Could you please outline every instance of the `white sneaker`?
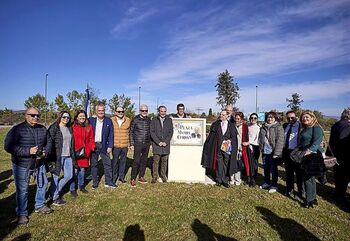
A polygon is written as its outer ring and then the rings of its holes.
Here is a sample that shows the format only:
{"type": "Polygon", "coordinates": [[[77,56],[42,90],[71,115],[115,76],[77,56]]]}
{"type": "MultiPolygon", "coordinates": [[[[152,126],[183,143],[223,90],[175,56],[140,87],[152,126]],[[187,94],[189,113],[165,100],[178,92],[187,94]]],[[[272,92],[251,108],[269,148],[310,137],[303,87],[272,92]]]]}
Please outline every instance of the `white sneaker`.
{"type": "Polygon", "coordinates": [[[277,192],[277,188],[275,187],[271,187],[268,192],[270,193],[274,193],[277,192]]]}
{"type": "Polygon", "coordinates": [[[260,189],[267,189],[271,186],[269,184],[265,183],[263,183],[260,187],[260,189]]]}
{"type": "Polygon", "coordinates": [[[237,186],[241,185],[241,182],[235,182],[236,187],[237,186]]]}

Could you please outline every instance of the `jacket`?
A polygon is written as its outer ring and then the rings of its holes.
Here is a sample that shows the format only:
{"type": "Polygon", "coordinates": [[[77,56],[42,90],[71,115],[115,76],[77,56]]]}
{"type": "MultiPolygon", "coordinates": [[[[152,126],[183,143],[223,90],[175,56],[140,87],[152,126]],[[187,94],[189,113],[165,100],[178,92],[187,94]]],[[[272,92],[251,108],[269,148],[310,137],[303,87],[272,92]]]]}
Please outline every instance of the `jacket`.
{"type": "Polygon", "coordinates": [[[349,150],[350,144],[350,121],[347,119],[342,119],[334,124],[331,129],[329,143],[330,149],[328,147],[327,154],[327,155],[332,156],[332,152],[338,160],[338,163],[342,166],[344,165],[348,167],[350,167],[350,149],[349,150]],[[331,153],[330,148],[332,151],[331,153]]]}
{"type": "Polygon", "coordinates": [[[135,116],[131,123],[130,131],[129,136],[130,146],[134,146],[136,144],[141,144],[150,143],[150,123],[151,121],[149,117],[143,118],[139,116],[141,115],[136,115],[138,116],[135,116]]]}
{"type": "MultiPolygon", "coordinates": [[[[48,131],[53,142],[51,155],[48,157],[49,161],[51,161],[55,162],[55,167],[53,171],[55,175],[59,176],[62,168],[61,164],[61,160],[63,144],[63,136],[58,123],[54,122],[49,128],[48,131]]],[[[78,166],[77,165],[75,161],[74,148],[74,143],[73,132],[71,127],[67,127],[72,136],[70,146],[70,157],[72,158],[73,164],[76,168],[78,166]]]]}
{"type": "Polygon", "coordinates": [[[50,154],[52,145],[52,141],[46,129],[43,125],[37,124],[33,126],[30,125],[25,121],[13,127],[8,133],[5,139],[4,149],[11,154],[12,162],[21,167],[29,168],[33,169],[36,165],[40,165],[44,160],[36,161],[36,156],[30,154],[30,148],[37,146],[41,149],[46,152],[46,156],[50,154]]]}
{"type": "Polygon", "coordinates": [[[160,117],[158,116],[154,118],[153,118],[151,122],[150,132],[151,136],[151,142],[153,150],[153,154],[157,154],[162,155],[170,154],[170,142],[173,135],[173,126],[172,119],[168,116],[166,116],[163,123],[163,127],[162,128],[160,117]],[[168,145],[164,146],[159,146],[160,141],[161,142],[164,142],[168,145]]]}
{"type": "Polygon", "coordinates": [[[125,116],[123,119],[122,125],[120,127],[117,120],[118,118],[119,117],[115,116],[111,118],[114,128],[114,147],[121,148],[123,148],[128,147],[129,143],[129,133],[131,122],[130,118],[129,118],[125,116]]]}
{"type": "Polygon", "coordinates": [[[217,120],[211,125],[209,134],[204,144],[203,149],[202,155],[201,164],[204,168],[207,168],[212,170],[216,170],[217,160],[217,152],[220,151],[221,145],[223,140],[231,139],[232,151],[228,164],[228,171],[226,175],[231,176],[239,170],[237,159],[238,144],[237,137],[237,131],[233,123],[228,122],[228,126],[225,134],[222,133],[221,128],[221,120],[217,120]]]}
{"type": "Polygon", "coordinates": [[[90,125],[86,126],[82,126],[78,124],[74,124],[73,127],[74,146],[74,150],[77,151],[81,148],[85,146],[85,151],[87,158],[76,160],[78,167],[82,167],[85,168],[89,166],[89,160],[91,153],[95,148],[95,144],[92,126],[90,125]]]}
{"type": "MultiPolygon", "coordinates": [[[[102,131],[102,152],[107,153],[107,148],[113,148],[114,136],[113,128],[113,124],[110,118],[106,117],[104,117],[102,131]]],[[[90,117],[89,120],[89,122],[92,126],[94,134],[95,134],[96,125],[97,119],[96,117],[90,117]]]]}
{"type": "Polygon", "coordinates": [[[284,130],[282,125],[278,122],[274,123],[269,129],[264,123],[260,130],[259,137],[259,147],[261,152],[263,152],[265,143],[265,137],[267,137],[267,132],[269,132],[268,141],[272,148],[272,154],[273,156],[282,157],[282,153],[284,145],[284,130]]]}

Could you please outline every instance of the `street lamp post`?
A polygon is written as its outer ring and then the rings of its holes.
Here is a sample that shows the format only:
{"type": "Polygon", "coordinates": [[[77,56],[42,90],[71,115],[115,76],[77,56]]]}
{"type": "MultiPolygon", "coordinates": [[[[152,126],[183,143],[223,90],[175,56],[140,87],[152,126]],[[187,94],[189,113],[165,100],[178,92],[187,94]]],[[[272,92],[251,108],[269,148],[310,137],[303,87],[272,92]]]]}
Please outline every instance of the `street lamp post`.
{"type": "Polygon", "coordinates": [[[139,85],[139,97],[138,95],[139,99],[139,109],[140,111],[140,107],[141,103],[140,105],[141,101],[140,103],[141,99],[141,88],[139,85]]]}
{"type": "MultiPolygon", "coordinates": [[[[48,75],[46,72],[45,79],[45,108],[46,106],[47,104],[47,91],[48,79],[48,75]]],[[[47,109],[46,107],[45,109],[45,127],[47,124],[47,109]]]]}
{"type": "Polygon", "coordinates": [[[258,86],[256,86],[256,112],[258,115],[258,86]]]}

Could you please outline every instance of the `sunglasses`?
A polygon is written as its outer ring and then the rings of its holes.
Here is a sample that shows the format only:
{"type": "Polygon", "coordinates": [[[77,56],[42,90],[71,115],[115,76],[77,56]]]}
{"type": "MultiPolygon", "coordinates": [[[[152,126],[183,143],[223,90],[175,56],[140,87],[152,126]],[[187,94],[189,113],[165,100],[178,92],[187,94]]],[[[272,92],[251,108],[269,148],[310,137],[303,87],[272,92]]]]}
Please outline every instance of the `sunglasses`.
{"type": "Polygon", "coordinates": [[[286,119],[294,120],[296,118],[294,117],[289,117],[286,119]]]}
{"type": "Polygon", "coordinates": [[[249,119],[255,119],[256,121],[257,117],[252,117],[249,119]]]}
{"type": "Polygon", "coordinates": [[[142,112],[148,112],[148,110],[139,110],[142,112]]]}
{"type": "Polygon", "coordinates": [[[68,116],[62,116],[62,119],[68,119],[69,121],[70,117],[68,116]]]}
{"type": "Polygon", "coordinates": [[[33,118],[40,118],[40,114],[26,114],[32,117],[33,118]]]}
{"type": "Polygon", "coordinates": [[[124,111],[117,111],[117,113],[124,113],[124,111]]]}

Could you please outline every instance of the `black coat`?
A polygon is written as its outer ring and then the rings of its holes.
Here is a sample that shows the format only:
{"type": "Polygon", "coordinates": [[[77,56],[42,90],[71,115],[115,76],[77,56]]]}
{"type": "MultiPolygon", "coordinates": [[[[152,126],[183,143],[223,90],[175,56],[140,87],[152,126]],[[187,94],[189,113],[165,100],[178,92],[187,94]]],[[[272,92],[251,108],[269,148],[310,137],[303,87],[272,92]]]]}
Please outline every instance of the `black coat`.
{"type": "MultiPolygon", "coordinates": [[[[55,162],[55,167],[53,171],[55,175],[59,176],[62,168],[61,164],[61,160],[63,144],[63,136],[58,123],[56,122],[50,126],[48,130],[53,141],[53,146],[51,154],[49,158],[48,157],[49,161],[55,162]]],[[[72,136],[70,146],[70,157],[72,158],[73,164],[76,168],[78,167],[76,163],[74,152],[74,141],[73,132],[71,127],[68,127],[69,131],[70,132],[72,136]]]]}
{"type": "Polygon", "coordinates": [[[131,123],[130,130],[129,134],[130,146],[134,146],[135,144],[150,143],[150,124],[151,120],[148,117],[144,118],[140,117],[140,115],[136,115],[138,116],[135,116],[131,123]]]}
{"type": "MultiPolygon", "coordinates": [[[[346,162],[346,160],[350,160],[350,124],[349,120],[345,119],[344,119],[337,122],[332,126],[330,136],[329,144],[332,151],[335,157],[337,158],[338,162],[341,166],[345,166],[350,167],[350,161],[346,162]]],[[[330,156],[332,156],[332,152],[328,149],[326,154],[330,156]]]]}
{"type": "Polygon", "coordinates": [[[36,160],[36,155],[30,155],[30,148],[36,146],[46,152],[46,155],[50,154],[52,143],[52,141],[46,129],[43,125],[37,124],[33,126],[30,125],[26,122],[22,122],[11,129],[6,136],[5,141],[4,149],[8,152],[12,154],[12,162],[19,166],[27,168],[35,168],[35,162],[38,166],[44,160],[36,160]]]}
{"type": "MultiPolygon", "coordinates": [[[[204,144],[201,163],[202,167],[208,168],[214,170],[216,169],[216,154],[220,149],[222,142],[224,139],[221,129],[221,121],[217,120],[211,125],[209,134],[204,144]]],[[[238,171],[237,158],[237,152],[238,148],[237,143],[237,131],[233,123],[228,122],[228,127],[225,135],[227,135],[231,141],[232,149],[233,149],[229,159],[227,175],[231,176],[238,171]]]]}
{"type": "Polygon", "coordinates": [[[173,125],[172,120],[170,117],[166,116],[163,123],[163,128],[161,124],[160,117],[158,116],[154,118],[153,118],[151,122],[150,132],[151,136],[151,142],[153,150],[153,154],[157,154],[162,155],[170,154],[170,143],[173,133],[173,125]],[[167,144],[164,148],[164,146],[159,146],[160,141],[161,142],[165,142],[167,144]]]}

